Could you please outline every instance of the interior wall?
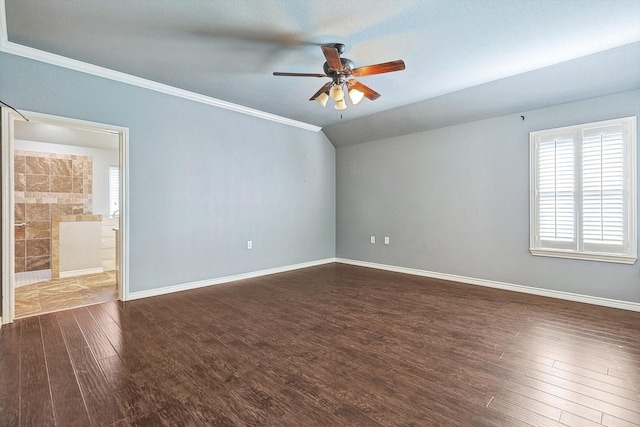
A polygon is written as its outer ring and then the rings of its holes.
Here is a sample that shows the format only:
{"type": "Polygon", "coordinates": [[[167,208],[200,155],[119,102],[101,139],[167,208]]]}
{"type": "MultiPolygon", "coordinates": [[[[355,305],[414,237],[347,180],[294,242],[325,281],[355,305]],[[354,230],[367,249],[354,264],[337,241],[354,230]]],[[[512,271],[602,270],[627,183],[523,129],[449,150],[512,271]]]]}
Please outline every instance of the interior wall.
{"type": "Polygon", "coordinates": [[[253,117],[16,56],[0,53],[0,91],[3,100],[20,109],[128,127],[130,131],[129,156],[129,287],[131,292],[140,291],[329,258],[335,256],[335,150],[324,135],[253,117]],[[247,240],[253,240],[253,249],[247,249],[247,240]]]}
{"type": "Polygon", "coordinates": [[[337,149],[336,154],[337,188],[337,257],[462,276],[640,303],[640,263],[628,265],[533,256],[529,253],[529,131],[545,129],[640,114],[640,90],[550,107],[337,149]],[[385,236],[391,237],[389,246],[382,243],[385,236]],[[371,235],[376,236],[376,244],[369,243],[371,235]]]}

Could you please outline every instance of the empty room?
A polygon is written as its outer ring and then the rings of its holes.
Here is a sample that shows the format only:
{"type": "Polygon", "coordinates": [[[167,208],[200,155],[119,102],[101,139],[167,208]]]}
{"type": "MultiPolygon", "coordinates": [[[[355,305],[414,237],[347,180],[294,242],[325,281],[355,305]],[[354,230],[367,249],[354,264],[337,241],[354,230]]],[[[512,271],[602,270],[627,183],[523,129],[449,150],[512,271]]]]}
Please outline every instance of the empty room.
{"type": "Polygon", "coordinates": [[[0,0],[0,181],[1,189],[0,426],[640,426],[640,267],[638,261],[638,116],[640,112],[640,3],[636,0],[113,0],[0,0]]]}

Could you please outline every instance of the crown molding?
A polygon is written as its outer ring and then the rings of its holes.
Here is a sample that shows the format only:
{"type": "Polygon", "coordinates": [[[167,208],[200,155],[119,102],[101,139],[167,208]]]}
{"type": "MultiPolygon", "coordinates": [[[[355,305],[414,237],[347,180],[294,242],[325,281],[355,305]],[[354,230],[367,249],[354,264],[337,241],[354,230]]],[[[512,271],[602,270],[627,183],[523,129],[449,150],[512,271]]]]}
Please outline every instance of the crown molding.
{"type": "Polygon", "coordinates": [[[8,41],[6,20],[5,1],[0,0],[0,51],[10,54],[62,67],[119,82],[174,96],[200,103],[236,112],[298,128],[318,133],[322,128],[317,126],[236,104],[153,81],[69,58],[8,41]]]}

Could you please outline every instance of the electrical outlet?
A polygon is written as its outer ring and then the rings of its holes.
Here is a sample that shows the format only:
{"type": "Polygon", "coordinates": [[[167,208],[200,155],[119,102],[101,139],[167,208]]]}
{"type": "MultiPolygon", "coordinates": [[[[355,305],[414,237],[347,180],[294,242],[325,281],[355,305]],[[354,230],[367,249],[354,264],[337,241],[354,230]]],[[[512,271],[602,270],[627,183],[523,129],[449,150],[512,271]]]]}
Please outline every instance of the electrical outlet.
{"type": "Polygon", "coordinates": [[[370,242],[371,244],[375,244],[375,236],[371,236],[370,238],[370,242]]]}
{"type": "Polygon", "coordinates": [[[248,241],[247,242],[247,249],[252,249],[252,241],[250,240],[248,241]]]}
{"type": "Polygon", "coordinates": [[[384,240],[384,244],[387,245],[389,245],[390,241],[389,237],[387,236],[385,236],[384,240]]]}

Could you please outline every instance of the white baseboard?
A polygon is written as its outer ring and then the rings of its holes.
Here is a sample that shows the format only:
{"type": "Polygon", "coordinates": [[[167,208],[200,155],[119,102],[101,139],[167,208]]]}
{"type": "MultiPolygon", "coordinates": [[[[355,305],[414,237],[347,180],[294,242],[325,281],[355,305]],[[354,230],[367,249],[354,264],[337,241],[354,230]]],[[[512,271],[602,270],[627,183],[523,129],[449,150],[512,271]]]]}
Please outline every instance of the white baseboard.
{"type": "Polygon", "coordinates": [[[83,275],[104,273],[104,271],[102,267],[98,267],[96,268],[77,270],[73,270],[61,272],[59,274],[60,278],[65,278],[83,275]]]}
{"type": "Polygon", "coordinates": [[[171,293],[227,283],[235,281],[258,277],[300,269],[336,262],[336,258],[325,259],[307,262],[275,268],[262,270],[234,275],[186,283],[167,286],[165,287],[142,291],[130,292],[127,297],[127,301],[138,299],[162,295],[171,293]]]}
{"type": "Polygon", "coordinates": [[[209,286],[274,274],[336,262],[351,265],[371,268],[456,282],[500,289],[590,304],[632,311],[640,312],[640,303],[630,302],[565,292],[532,287],[450,274],[362,261],[340,258],[329,258],[320,260],[228,276],[174,285],[143,291],[132,292],[128,294],[127,300],[132,300],[150,297],[209,286]]]}
{"type": "Polygon", "coordinates": [[[640,303],[630,302],[572,293],[538,288],[520,285],[448,274],[416,269],[362,261],[340,258],[336,258],[336,262],[353,265],[408,274],[469,284],[501,289],[506,290],[542,296],[590,304],[632,311],[640,312],[640,303]]]}

